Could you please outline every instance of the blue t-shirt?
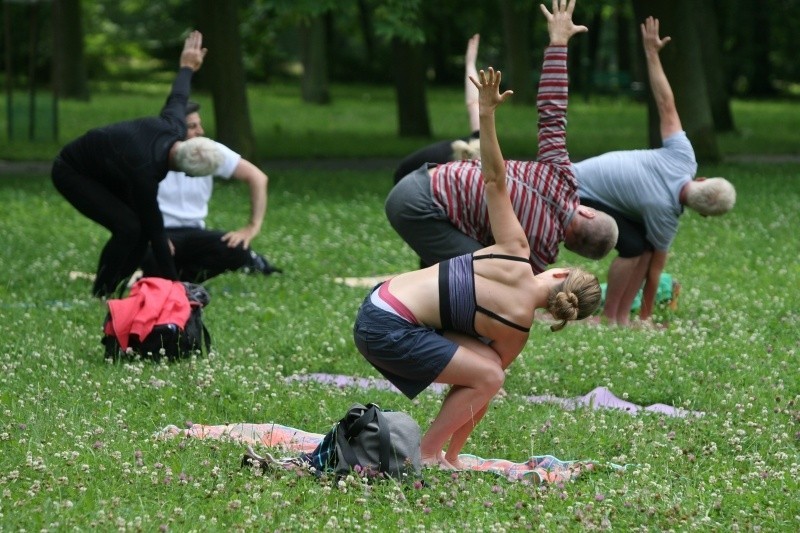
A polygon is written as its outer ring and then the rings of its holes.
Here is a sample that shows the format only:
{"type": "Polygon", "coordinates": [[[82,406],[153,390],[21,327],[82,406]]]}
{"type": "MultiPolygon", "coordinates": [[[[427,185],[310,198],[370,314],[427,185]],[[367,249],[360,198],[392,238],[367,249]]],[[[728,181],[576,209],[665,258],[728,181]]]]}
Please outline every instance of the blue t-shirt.
{"type": "Polygon", "coordinates": [[[677,232],[678,218],[683,210],[679,200],[680,191],[685,184],[693,179],[697,171],[697,165],[693,149],[684,131],[680,131],[665,139],[662,148],[643,150],[617,151],[604,154],[573,164],[580,197],[602,203],[645,225],[648,240],[656,250],[667,251],[677,232]]]}

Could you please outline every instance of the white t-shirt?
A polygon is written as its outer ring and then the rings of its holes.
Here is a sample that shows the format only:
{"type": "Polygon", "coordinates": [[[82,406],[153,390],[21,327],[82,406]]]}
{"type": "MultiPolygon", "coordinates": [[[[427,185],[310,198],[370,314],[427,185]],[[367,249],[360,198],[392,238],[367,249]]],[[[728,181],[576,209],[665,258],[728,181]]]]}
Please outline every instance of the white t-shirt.
{"type": "Polygon", "coordinates": [[[667,251],[678,231],[678,218],[683,210],[679,200],[680,189],[695,177],[697,164],[692,146],[684,131],[680,131],[664,140],[662,148],[611,152],[573,164],[580,197],[602,203],[645,225],[648,240],[656,250],[667,251]]]}
{"type": "Polygon", "coordinates": [[[211,199],[213,188],[213,176],[217,176],[228,179],[232,176],[242,156],[220,143],[216,143],[224,155],[223,162],[212,176],[190,177],[180,171],[169,171],[164,179],[159,183],[158,201],[166,228],[185,227],[205,228],[205,219],[208,213],[208,203],[211,199]]]}

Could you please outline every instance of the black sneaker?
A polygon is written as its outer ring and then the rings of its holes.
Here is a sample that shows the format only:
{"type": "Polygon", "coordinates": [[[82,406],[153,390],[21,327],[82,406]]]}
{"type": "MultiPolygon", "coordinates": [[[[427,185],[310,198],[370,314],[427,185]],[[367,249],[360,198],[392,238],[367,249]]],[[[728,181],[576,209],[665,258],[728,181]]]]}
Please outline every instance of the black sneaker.
{"type": "Polygon", "coordinates": [[[265,275],[269,275],[273,273],[282,273],[282,270],[270,264],[268,260],[263,256],[258,254],[251,250],[250,253],[251,261],[241,269],[247,273],[260,273],[265,275]]]}

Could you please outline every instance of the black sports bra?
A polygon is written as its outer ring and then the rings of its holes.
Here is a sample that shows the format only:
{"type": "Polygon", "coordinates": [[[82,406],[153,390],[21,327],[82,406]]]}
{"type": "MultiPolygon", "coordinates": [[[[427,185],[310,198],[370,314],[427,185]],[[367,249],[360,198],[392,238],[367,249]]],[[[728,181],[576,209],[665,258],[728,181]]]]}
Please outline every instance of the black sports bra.
{"type": "Polygon", "coordinates": [[[530,329],[519,325],[477,304],[475,293],[474,273],[473,260],[500,259],[529,263],[528,259],[515,256],[500,254],[489,254],[478,256],[470,254],[465,254],[440,263],[439,272],[440,314],[443,329],[459,331],[477,337],[479,336],[474,327],[475,313],[480,312],[505,325],[529,334],[530,329]]]}

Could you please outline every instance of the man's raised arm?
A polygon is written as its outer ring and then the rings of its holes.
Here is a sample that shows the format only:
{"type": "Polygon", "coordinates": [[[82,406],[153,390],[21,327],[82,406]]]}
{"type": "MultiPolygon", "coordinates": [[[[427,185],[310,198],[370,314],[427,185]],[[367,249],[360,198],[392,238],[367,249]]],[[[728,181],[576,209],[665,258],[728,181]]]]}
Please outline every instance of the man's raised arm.
{"type": "Polygon", "coordinates": [[[659,38],[659,20],[649,16],[641,26],[643,45],[651,90],[659,114],[660,126],[660,133],[663,140],[682,130],[682,126],[675,103],[674,95],[660,60],[660,50],[672,39],[668,36],[663,38],[659,38]]]}
{"type": "Polygon", "coordinates": [[[537,98],[537,106],[539,113],[538,136],[538,152],[537,161],[563,165],[570,164],[566,147],[566,116],[568,96],[567,47],[570,38],[575,34],[589,31],[586,27],[573,24],[572,15],[575,5],[575,0],[552,0],[552,14],[542,3],[539,7],[547,20],[550,41],[545,53],[537,98]]]}

